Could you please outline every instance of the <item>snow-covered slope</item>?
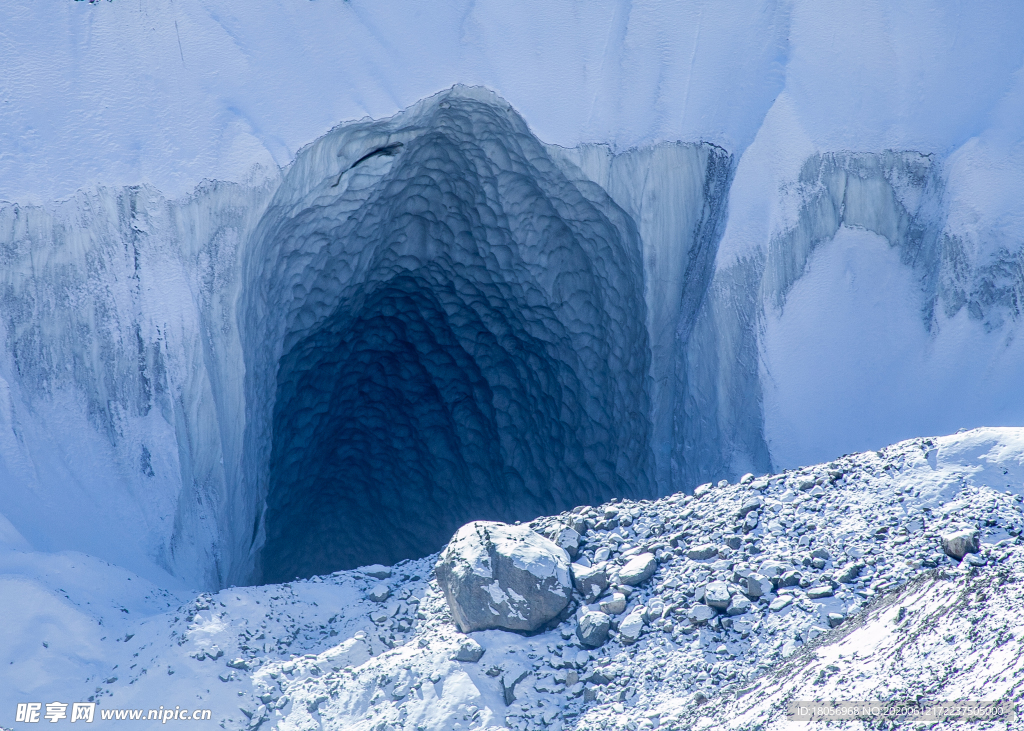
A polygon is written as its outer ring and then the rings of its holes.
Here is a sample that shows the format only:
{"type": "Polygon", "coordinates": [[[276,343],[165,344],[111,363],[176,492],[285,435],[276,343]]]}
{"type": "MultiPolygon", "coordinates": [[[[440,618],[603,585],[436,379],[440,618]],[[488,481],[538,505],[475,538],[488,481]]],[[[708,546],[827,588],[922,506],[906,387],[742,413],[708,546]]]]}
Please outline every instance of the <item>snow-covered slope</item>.
{"type": "Polygon", "coordinates": [[[98,709],[202,708],[226,728],[416,729],[430,731],[477,728],[541,729],[784,728],[788,700],[1019,700],[1020,654],[1024,514],[1024,433],[1019,429],[982,429],[934,439],[919,439],[819,465],[654,501],[619,501],[534,521],[541,532],[557,524],[578,524],[583,534],[578,562],[608,562],[614,568],[643,549],[658,554],[655,577],[631,590],[608,643],[594,650],[579,646],[574,618],[531,638],[492,629],[471,635],[485,651],[477,663],[453,660],[463,642],[431,573],[436,556],[276,585],[227,589],[215,594],[168,593],[121,569],[73,553],[45,554],[6,549],[0,555],[3,594],[18,601],[0,645],[0,706],[34,702],[98,702],[98,709]],[[779,585],[741,612],[704,622],[702,595],[710,581],[733,587],[754,571],[781,578],[779,585]],[[939,536],[964,527],[980,530],[982,551],[960,565],[943,555],[939,536]],[[626,620],[642,610],[643,622],[626,630],[626,620]]]}

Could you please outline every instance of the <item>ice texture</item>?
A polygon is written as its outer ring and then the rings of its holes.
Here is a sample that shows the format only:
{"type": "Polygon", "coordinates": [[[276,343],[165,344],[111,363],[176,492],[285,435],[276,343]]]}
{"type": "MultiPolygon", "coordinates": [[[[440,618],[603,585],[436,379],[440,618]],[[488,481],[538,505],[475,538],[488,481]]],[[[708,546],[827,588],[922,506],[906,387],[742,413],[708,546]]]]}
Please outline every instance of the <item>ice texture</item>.
{"type": "Polygon", "coordinates": [[[341,128],[302,153],[265,214],[245,263],[247,288],[241,307],[247,386],[246,482],[266,501],[266,540],[261,556],[264,579],[281,580],[379,561],[389,564],[438,550],[459,526],[473,519],[519,520],[618,495],[651,496],[647,376],[650,363],[639,238],[633,221],[598,187],[588,182],[583,190],[566,177],[513,109],[485,91],[457,88],[386,122],[341,128]]]}

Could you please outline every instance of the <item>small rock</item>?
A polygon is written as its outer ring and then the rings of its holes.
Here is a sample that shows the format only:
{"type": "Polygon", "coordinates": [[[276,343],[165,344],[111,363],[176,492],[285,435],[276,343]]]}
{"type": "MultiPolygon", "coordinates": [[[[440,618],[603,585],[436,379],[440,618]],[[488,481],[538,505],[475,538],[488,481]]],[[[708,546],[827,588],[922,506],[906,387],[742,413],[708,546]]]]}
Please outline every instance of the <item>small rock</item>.
{"type": "Polygon", "coordinates": [[[484,648],[477,642],[470,638],[466,638],[460,645],[458,650],[453,659],[460,662],[476,663],[481,659],[485,652],[484,648]]]}
{"type": "Polygon", "coordinates": [[[763,561],[758,570],[759,574],[769,579],[777,578],[785,571],[789,568],[789,565],[773,560],[763,561]]]}
{"type": "Polygon", "coordinates": [[[718,552],[717,546],[710,544],[704,544],[693,547],[686,552],[687,557],[693,560],[706,560],[716,556],[718,552]]]}
{"type": "Polygon", "coordinates": [[[789,595],[782,596],[779,596],[770,603],[769,608],[772,612],[777,612],[781,611],[793,603],[793,598],[789,595]]]}
{"type": "Polygon", "coordinates": [[[852,583],[859,577],[865,565],[865,564],[858,562],[847,565],[836,577],[836,580],[841,583],[852,583]]]}
{"type": "Polygon", "coordinates": [[[555,529],[550,537],[553,542],[568,553],[571,558],[575,558],[579,550],[580,533],[573,528],[561,526],[555,529]]]}
{"type": "Polygon", "coordinates": [[[645,553],[636,556],[628,561],[619,572],[619,579],[623,584],[631,586],[636,586],[648,580],[655,572],[657,568],[657,561],[654,555],[650,553],[645,553]]]}
{"type": "Polygon", "coordinates": [[[691,622],[696,625],[700,625],[705,624],[717,615],[716,611],[712,608],[703,604],[696,604],[689,609],[688,613],[688,617],[691,622]]]}
{"type": "Polygon", "coordinates": [[[744,517],[749,513],[760,509],[763,503],[761,497],[753,496],[744,501],[739,511],[739,516],[744,517]]]}
{"type": "Polygon", "coordinates": [[[987,562],[985,558],[977,554],[971,553],[966,555],[964,560],[969,564],[975,566],[984,566],[987,562]]]}
{"type": "Polygon", "coordinates": [[[632,644],[638,640],[644,625],[642,610],[638,609],[630,613],[627,617],[623,619],[619,625],[619,639],[624,644],[632,644]]]}
{"type": "Polygon", "coordinates": [[[831,597],[835,594],[831,586],[821,586],[812,588],[807,591],[807,596],[811,599],[818,599],[831,597]]]}
{"type": "Polygon", "coordinates": [[[751,473],[747,473],[742,476],[740,480],[740,484],[746,485],[752,483],[756,477],[751,473]]]}
{"type": "Polygon", "coordinates": [[[369,599],[375,602],[383,602],[390,596],[391,592],[390,587],[386,584],[382,583],[378,583],[369,590],[367,594],[369,599]]]}
{"type": "Polygon", "coordinates": [[[729,593],[727,584],[723,582],[711,582],[705,587],[704,600],[707,605],[719,609],[726,609],[729,605],[731,598],[729,593]]]}
{"type": "Polygon", "coordinates": [[[609,586],[609,579],[605,566],[584,567],[579,564],[573,564],[572,569],[574,584],[576,588],[584,598],[591,600],[601,594],[609,586]]]}
{"type": "Polygon", "coordinates": [[[577,635],[581,643],[586,647],[595,648],[604,644],[607,640],[611,624],[610,617],[602,612],[585,611],[578,621],[577,628],[577,635]]]}
{"type": "Polygon", "coordinates": [[[750,600],[742,595],[738,594],[733,596],[725,612],[730,616],[739,616],[749,611],[751,604],[750,600]]]}
{"type": "Polygon", "coordinates": [[[611,615],[617,615],[622,613],[626,610],[627,601],[625,595],[619,592],[614,592],[611,596],[599,602],[599,606],[602,612],[611,615]]]}
{"type": "Polygon", "coordinates": [[[646,605],[645,619],[649,624],[664,616],[666,608],[665,603],[661,599],[655,598],[646,605]]]}
{"type": "Polygon", "coordinates": [[[969,529],[947,534],[941,536],[941,544],[943,549],[947,555],[959,561],[963,559],[965,555],[977,553],[980,549],[980,538],[978,530],[969,529]]]}
{"type": "Polygon", "coordinates": [[[831,558],[830,553],[825,549],[820,547],[816,548],[810,552],[810,557],[815,558],[822,559],[827,561],[831,558]]]}
{"type": "Polygon", "coordinates": [[[392,570],[390,567],[377,564],[370,565],[361,567],[356,570],[367,576],[378,579],[390,578],[392,575],[392,570]]]}
{"type": "Polygon", "coordinates": [[[827,616],[827,620],[830,627],[834,628],[838,626],[844,622],[846,618],[844,615],[837,613],[829,613],[827,616]]]}
{"type": "Polygon", "coordinates": [[[746,578],[746,594],[750,597],[757,598],[769,594],[773,589],[771,582],[768,578],[760,574],[752,574],[746,578]]]}
{"type": "Polygon", "coordinates": [[[795,570],[791,570],[782,574],[779,580],[779,587],[787,587],[798,586],[802,577],[801,573],[795,570]]]}

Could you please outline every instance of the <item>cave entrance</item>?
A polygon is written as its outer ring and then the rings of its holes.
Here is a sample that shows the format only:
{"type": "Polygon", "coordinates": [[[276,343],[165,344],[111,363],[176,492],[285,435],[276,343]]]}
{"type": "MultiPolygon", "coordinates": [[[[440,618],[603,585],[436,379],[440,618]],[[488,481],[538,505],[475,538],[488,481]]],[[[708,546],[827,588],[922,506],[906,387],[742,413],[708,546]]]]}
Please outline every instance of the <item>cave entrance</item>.
{"type": "Polygon", "coordinates": [[[400,135],[405,142],[387,155],[368,153],[344,130],[310,161],[294,165],[261,223],[246,263],[253,283],[245,298],[246,381],[251,417],[246,427],[249,481],[264,502],[252,536],[262,581],[278,581],[421,556],[440,549],[460,525],[475,519],[522,520],[616,497],[649,497],[649,402],[645,384],[650,364],[640,247],[634,224],[598,187],[568,179],[508,105],[452,95],[418,111],[407,130],[388,125],[386,139],[400,135]],[[323,162],[326,177],[314,186],[304,176],[323,162]]]}
{"type": "Polygon", "coordinates": [[[437,550],[459,526],[473,519],[529,519],[541,511],[564,508],[558,486],[576,488],[560,491],[568,496],[587,489],[576,472],[564,468],[578,461],[564,451],[581,452],[575,437],[579,424],[564,396],[582,387],[571,368],[552,353],[551,344],[530,336],[523,328],[522,317],[503,298],[464,281],[452,282],[435,271],[399,276],[367,286],[318,331],[306,337],[282,358],[273,421],[274,431],[263,565],[265,581],[279,581],[373,563],[390,564],[437,550]]]}

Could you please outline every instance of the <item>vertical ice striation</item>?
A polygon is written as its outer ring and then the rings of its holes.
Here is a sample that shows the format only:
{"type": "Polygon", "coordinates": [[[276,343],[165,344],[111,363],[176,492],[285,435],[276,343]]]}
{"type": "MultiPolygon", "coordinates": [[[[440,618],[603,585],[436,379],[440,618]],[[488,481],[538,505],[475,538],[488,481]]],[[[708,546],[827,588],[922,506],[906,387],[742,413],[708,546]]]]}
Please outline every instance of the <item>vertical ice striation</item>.
{"type": "MultiPolygon", "coordinates": [[[[649,496],[649,402],[645,384],[650,363],[639,239],[633,221],[596,185],[578,186],[566,177],[512,109],[485,91],[455,89],[385,122],[341,128],[302,153],[268,209],[247,258],[242,316],[247,375],[246,483],[267,500],[261,571],[270,580],[416,556],[440,548],[458,526],[472,519],[521,519],[619,495],[649,496]]],[[[260,533],[259,514],[247,521],[260,533]]]]}
{"type": "Polygon", "coordinates": [[[710,144],[664,143],[651,147],[614,153],[604,145],[582,145],[573,149],[551,148],[554,153],[578,174],[599,185],[636,222],[643,251],[647,324],[651,346],[651,394],[652,446],[657,491],[663,495],[694,487],[695,474],[708,471],[702,467],[691,474],[680,470],[680,462],[704,465],[701,452],[683,453],[678,447],[687,424],[684,414],[687,397],[687,353],[696,320],[714,271],[715,257],[726,217],[726,207],[734,160],[724,149],[710,144]]]}
{"type": "Polygon", "coordinates": [[[210,183],[177,202],[144,187],[84,192],[47,208],[0,204],[0,506],[31,546],[43,550],[79,549],[166,581],[164,570],[196,586],[221,586],[225,579],[222,547],[229,487],[237,483],[242,424],[242,362],[235,320],[235,301],[240,287],[238,258],[274,187],[210,183]]]}

